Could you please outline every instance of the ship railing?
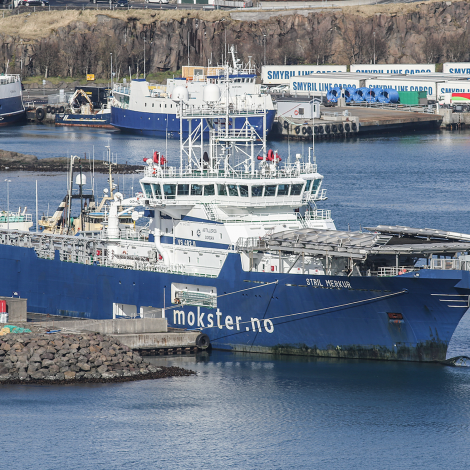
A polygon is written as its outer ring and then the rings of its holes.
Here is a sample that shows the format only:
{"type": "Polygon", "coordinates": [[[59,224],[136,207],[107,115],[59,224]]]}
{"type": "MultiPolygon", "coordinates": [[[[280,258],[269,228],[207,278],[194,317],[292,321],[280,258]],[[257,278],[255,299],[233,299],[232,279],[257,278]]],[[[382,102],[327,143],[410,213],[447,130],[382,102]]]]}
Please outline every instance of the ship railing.
{"type": "Polygon", "coordinates": [[[268,246],[266,242],[263,238],[259,237],[254,237],[244,238],[240,237],[237,241],[236,246],[236,251],[241,251],[259,249],[264,249],[268,246]]]}
{"type": "Polygon", "coordinates": [[[129,87],[118,84],[115,84],[113,88],[113,92],[120,93],[128,95],[130,94],[130,89],[129,87]]]}
{"type": "Polygon", "coordinates": [[[409,266],[397,266],[399,267],[394,266],[392,267],[388,266],[386,267],[379,267],[377,272],[377,276],[380,277],[392,277],[402,275],[411,272],[420,271],[421,267],[409,266]]]}
{"type": "Polygon", "coordinates": [[[160,167],[148,166],[143,167],[144,176],[148,176],[160,178],[213,178],[236,179],[248,180],[251,179],[273,179],[289,177],[297,177],[303,174],[317,173],[316,165],[303,164],[299,166],[288,164],[280,166],[273,170],[267,169],[257,169],[253,172],[246,170],[241,171],[237,170],[216,168],[214,169],[184,168],[180,171],[179,167],[171,166],[160,167]]]}
{"type": "Polygon", "coordinates": [[[309,221],[326,220],[331,219],[331,210],[318,209],[313,211],[309,210],[305,212],[305,219],[307,222],[309,221]]]}
{"type": "MultiPolygon", "coordinates": [[[[218,117],[223,120],[227,111],[226,106],[223,104],[217,107],[209,106],[191,106],[183,110],[183,118],[191,117],[195,118],[218,117]]],[[[229,107],[229,119],[233,119],[235,117],[240,116],[259,115],[261,116],[266,112],[261,104],[255,105],[251,105],[238,106],[230,102],[229,107]]],[[[178,111],[176,115],[180,118],[180,112],[178,111]]],[[[222,129],[225,135],[225,127],[222,129]]],[[[225,125],[222,122],[221,126],[225,125]]],[[[234,130],[230,129],[229,132],[234,130]]]]}
{"type": "Polygon", "coordinates": [[[5,213],[0,213],[0,223],[4,223],[25,222],[32,222],[32,215],[30,214],[20,214],[10,213],[10,215],[4,214],[5,213]]]}
{"type": "Polygon", "coordinates": [[[130,228],[125,228],[127,229],[120,229],[119,233],[119,237],[120,239],[136,241],[148,241],[149,231],[148,229],[136,230],[134,230],[130,228]]]}
{"type": "Polygon", "coordinates": [[[463,270],[470,271],[470,260],[462,259],[445,259],[431,258],[429,268],[437,270],[463,270]]]}
{"type": "Polygon", "coordinates": [[[303,197],[302,198],[303,202],[313,201],[317,201],[318,200],[322,201],[327,199],[326,194],[327,189],[321,189],[320,191],[313,193],[306,191],[303,193],[303,197]]]}
{"type": "Polygon", "coordinates": [[[7,84],[19,82],[21,79],[20,80],[20,75],[16,74],[11,74],[7,75],[0,75],[0,85],[5,85],[7,84]]]}

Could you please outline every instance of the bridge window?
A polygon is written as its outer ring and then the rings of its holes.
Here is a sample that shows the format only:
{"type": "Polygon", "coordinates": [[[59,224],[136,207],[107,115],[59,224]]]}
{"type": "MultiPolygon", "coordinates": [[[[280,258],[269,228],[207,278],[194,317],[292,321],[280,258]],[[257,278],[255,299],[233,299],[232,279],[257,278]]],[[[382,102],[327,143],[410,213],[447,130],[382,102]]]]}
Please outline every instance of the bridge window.
{"type": "Polygon", "coordinates": [[[311,180],[307,180],[306,183],[305,191],[308,192],[310,190],[310,186],[312,182],[311,180]]]}
{"type": "Polygon", "coordinates": [[[289,194],[290,185],[288,184],[279,184],[278,187],[278,196],[288,196],[289,194]]]}
{"type": "Polygon", "coordinates": [[[176,184],[164,184],[163,187],[164,194],[166,199],[175,199],[176,193],[176,184]]]}
{"type": "Polygon", "coordinates": [[[210,196],[215,195],[215,187],[212,183],[212,185],[205,185],[204,188],[204,195],[206,196],[210,196]]]}
{"type": "Polygon", "coordinates": [[[202,195],[202,185],[198,184],[192,184],[191,187],[191,195],[202,195]]]}
{"type": "Polygon", "coordinates": [[[252,186],[252,197],[262,197],[263,195],[263,186],[252,186]]]}
{"type": "Polygon", "coordinates": [[[302,191],[303,184],[293,184],[291,188],[291,196],[296,195],[300,195],[302,191]]]}
{"type": "Polygon", "coordinates": [[[321,179],[315,179],[313,182],[312,188],[311,191],[312,194],[316,194],[318,190],[321,183],[321,179]]]}
{"type": "Polygon", "coordinates": [[[227,185],[229,194],[229,196],[239,196],[238,191],[237,185],[232,184],[228,184],[230,185],[227,185]]]}
{"type": "Polygon", "coordinates": [[[154,197],[159,198],[161,198],[161,188],[160,184],[152,184],[152,186],[154,197]]]}
{"type": "Polygon", "coordinates": [[[265,197],[272,197],[276,195],[276,185],[266,185],[265,188],[265,197]]]}
{"type": "Polygon", "coordinates": [[[249,195],[248,190],[248,186],[246,185],[239,185],[239,190],[241,198],[242,197],[248,197],[249,195]]]}
{"type": "Polygon", "coordinates": [[[185,196],[189,195],[189,184],[178,184],[178,196],[185,196]]]}
{"type": "Polygon", "coordinates": [[[142,183],[144,193],[146,197],[151,198],[152,198],[152,192],[150,183],[142,183]]]}
{"type": "Polygon", "coordinates": [[[218,191],[218,195],[222,196],[226,196],[227,194],[226,186],[223,184],[218,184],[217,187],[218,191]]]}

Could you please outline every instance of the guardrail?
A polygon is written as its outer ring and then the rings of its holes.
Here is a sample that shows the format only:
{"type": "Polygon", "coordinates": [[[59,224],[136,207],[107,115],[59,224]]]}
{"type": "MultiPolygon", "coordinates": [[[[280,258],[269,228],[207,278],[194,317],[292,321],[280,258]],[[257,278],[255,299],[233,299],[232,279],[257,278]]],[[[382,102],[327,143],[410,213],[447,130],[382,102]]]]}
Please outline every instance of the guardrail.
{"type": "Polygon", "coordinates": [[[218,8],[212,5],[192,4],[170,4],[162,5],[158,4],[152,5],[145,5],[139,6],[129,5],[126,7],[119,7],[115,4],[104,3],[100,4],[88,3],[83,3],[82,5],[74,6],[75,5],[53,6],[20,6],[12,8],[11,5],[0,5],[0,9],[3,7],[1,15],[2,18],[13,15],[19,15],[26,12],[47,11],[90,10],[117,10],[156,9],[165,9],[188,10],[212,10],[218,8]]]}

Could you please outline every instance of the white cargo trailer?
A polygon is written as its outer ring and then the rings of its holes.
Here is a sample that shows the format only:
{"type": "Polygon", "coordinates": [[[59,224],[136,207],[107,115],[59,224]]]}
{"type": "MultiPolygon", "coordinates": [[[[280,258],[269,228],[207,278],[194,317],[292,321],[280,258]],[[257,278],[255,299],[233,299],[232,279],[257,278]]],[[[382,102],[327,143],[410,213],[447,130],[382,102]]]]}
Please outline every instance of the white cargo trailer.
{"type": "Polygon", "coordinates": [[[350,71],[357,73],[384,74],[407,74],[411,75],[416,74],[422,74],[435,73],[435,64],[355,64],[350,66],[350,71]]]}
{"type": "Polygon", "coordinates": [[[409,77],[403,78],[394,77],[386,79],[372,79],[366,80],[365,86],[369,88],[373,88],[377,87],[382,88],[390,88],[399,91],[427,91],[427,100],[436,101],[437,99],[437,88],[441,80],[435,80],[433,81],[415,78],[411,80],[409,77]]]}
{"type": "Polygon", "coordinates": [[[440,105],[451,104],[452,93],[470,93],[470,81],[463,81],[450,81],[439,83],[437,91],[438,101],[440,105]]]}
{"type": "Polygon", "coordinates": [[[315,76],[294,77],[289,80],[290,93],[293,95],[297,94],[302,95],[318,96],[325,95],[331,88],[338,87],[342,89],[347,88],[358,88],[364,85],[365,79],[357,79],[350,77],[335,77],[334,75],[328,76],[330,75],[325,76],[313,75],[315,76]]]}
{"type": "Polygon", "coordinates": [[[282,84],[289,84],[289,80],[291,77],[311,75],[312,74],[319,74],[339,72],[347,72],[347,65],[297,65],[293,66],[283,65],[268,65],[266,66],[262,66],[261,75],[262,83],[267,85],[282,84]]]}
{"type": "Polygon", "coordinates": [[[454,63],[449,62],[443,64],[443,71],[444,73],[455,74],[459,74],[470,75],[470,62],[466,62],[454,63]]]}

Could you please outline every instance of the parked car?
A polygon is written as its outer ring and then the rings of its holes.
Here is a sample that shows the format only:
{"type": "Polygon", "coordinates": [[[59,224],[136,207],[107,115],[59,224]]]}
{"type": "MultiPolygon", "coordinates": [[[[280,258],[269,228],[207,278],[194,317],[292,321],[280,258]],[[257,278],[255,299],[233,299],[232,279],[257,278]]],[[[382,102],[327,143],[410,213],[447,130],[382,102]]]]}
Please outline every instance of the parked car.
{"type": "Polygon", "coordinates": [[[18,0],[18,2],[16,2],[16,6],[47,6],[49,5],[49,1],[47,0],[18,0]]]}
{"type": "Polygon", "coordinates": [[[284,93],[288,93],[289,91],[289,86],[287,85],[280,85],[274,87],[269,90],[272,93],[279,94],[284,93]]]}
{"type": "Polygon", "coordinates": [[[146,3],[151,3],[168,4],[169,2],[169,0],[146,0],[146,3]]]}
{"type": "Polygon", "coordinates": [[[129,7],[129,3],[128,0],[117,0],[116,3],[115,3],[118,8],[127,8],[129,7]]]}

